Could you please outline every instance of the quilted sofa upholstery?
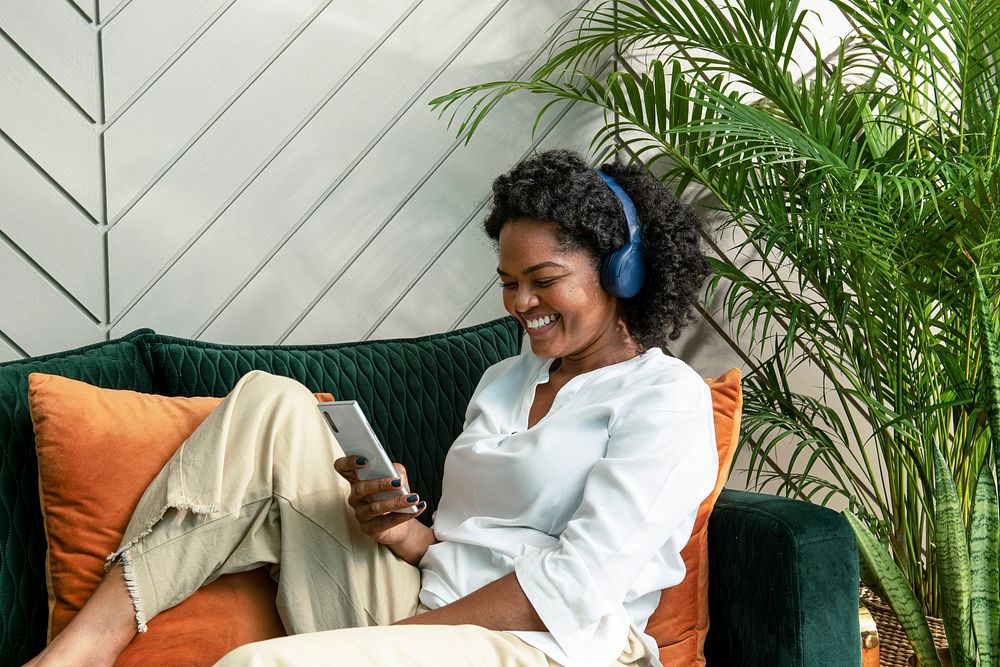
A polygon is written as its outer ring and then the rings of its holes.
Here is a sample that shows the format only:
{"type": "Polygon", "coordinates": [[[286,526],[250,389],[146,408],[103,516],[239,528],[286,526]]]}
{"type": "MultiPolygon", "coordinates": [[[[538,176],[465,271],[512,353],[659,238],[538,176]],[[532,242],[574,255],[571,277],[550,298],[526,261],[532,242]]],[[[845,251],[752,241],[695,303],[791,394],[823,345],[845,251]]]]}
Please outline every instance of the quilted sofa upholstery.
{"type": "MultiPolygon", "coordinates": [[[[31,422],[27,407],[27,377],[32,371],[58,374],[106,387],[176,396],[225,395],[245,372],[258,369],[295,378],[314,391],[330,391],[339,399],[357,399],[392,456],[405,464],[433,507],[438,497],[445,453],[463,423],[464,409],[482,373],[490,365],[519,351],[521,332],[514,320],[506,318],[461,330],[420,338],[308,346],[237,346],[206,343],[140,330],[119,339],[48,356],[0,364],[0,665],[19,665],[39,650],[44,642],[47,610],[44,565],[45,542],[38,505],[37,471],[31,422]]],[[[836,513],[800,501],[724,490],[709,525],[711,627],[705,651],[710,665],[860,665],[860,641],[856,614],[858,571],[856,552],[850,530],[836,513]]]]}

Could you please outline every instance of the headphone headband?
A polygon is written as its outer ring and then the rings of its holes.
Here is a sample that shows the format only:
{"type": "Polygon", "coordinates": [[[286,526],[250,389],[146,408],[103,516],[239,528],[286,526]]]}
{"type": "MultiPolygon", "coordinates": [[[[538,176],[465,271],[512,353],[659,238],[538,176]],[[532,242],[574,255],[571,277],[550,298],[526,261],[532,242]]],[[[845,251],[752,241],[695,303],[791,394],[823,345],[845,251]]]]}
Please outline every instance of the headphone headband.
{"type": "Polygon", "coordinates": [[[640,230],[635,205],[631,198],[617,182],[609,175],[602,171],[598,170],[596,172],[606,184],[619,201],[621,203],[626,221],[626,245],[638,245],[640,242],[640,230]]]}

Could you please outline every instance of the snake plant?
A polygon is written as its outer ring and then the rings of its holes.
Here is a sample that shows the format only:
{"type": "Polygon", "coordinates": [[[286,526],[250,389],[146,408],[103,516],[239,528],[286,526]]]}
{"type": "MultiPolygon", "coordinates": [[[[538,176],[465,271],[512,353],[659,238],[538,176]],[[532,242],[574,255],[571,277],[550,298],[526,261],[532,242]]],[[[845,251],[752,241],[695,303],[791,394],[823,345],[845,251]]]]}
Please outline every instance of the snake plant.
{"type": "MultiPolygon", "coordinates": [[[[1000,662],[1000,559],[998,555],[998,503],[994,458],[987,458],[978,474],[970,525],[965,525],[959,496],[949,467],[936,443],[933,447],[934,506],[934,557],[941,585],[943,619],[952,663],[955,667],[994,666],[1000,662]]],[[[888,600],[908,638],[922,667],[939,667],[940,663],[925,616],[905,577],[882,544],[858,518],[848,512],[846,516],[855,532],[865,569],[875,577],[875,583],[888,600]]],[[[992,449],[995,456],[1000,442],[1000,356],[981,279],[977,273],[979,327],[982,346],[986,353],[990,419],[993,427],[992,449]]]]}

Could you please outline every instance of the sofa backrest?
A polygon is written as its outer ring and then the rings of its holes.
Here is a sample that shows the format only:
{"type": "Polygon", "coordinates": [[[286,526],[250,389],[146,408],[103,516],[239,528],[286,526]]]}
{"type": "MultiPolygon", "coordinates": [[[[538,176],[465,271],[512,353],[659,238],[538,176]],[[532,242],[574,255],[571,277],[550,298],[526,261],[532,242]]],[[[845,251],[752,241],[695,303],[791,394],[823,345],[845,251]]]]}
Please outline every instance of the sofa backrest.
{"type": "Polygon", "coordinates": [[[143,351],[153,377],[155,393],[172,396],[225,396],[242,376],[253,369],[296,378],[314,392],[330,392],[339,400],[357,400],[392,458],[406,465],[413,488],[418,489],[431,507],[420,517],[428,523],[441,493],[441,478],[446,452],[462,428],[466,406],[485,368],[519,352],[521,329],[511,317],[455,331],[418,338],[324,345],[288,346],[223,345],[157,335],[144,336],[143,351]]]}
{"type": "Polygon", "coordinates": [[[50,373],[81,380],[101,387],[149,392],[153,389],[152,377],[142,358],[138,341],[151,330],[140,330],[123,338],[46,356],[0,364],[0,665],[21,664],[44,645],[47,620],[47,597],[44,564],[46,547],[38,496],[38,478],[33,429],[27,403],[27,376],[34,372],[50,373]]]}
{"type": "Polygon", "coordinates": [[[0,665],[22,664],[44,646],[47,620],[47,597],[44,566],[46,548],[38,498],[38,477],[32,426],[27,404],[27,376],[35,371],[79,379],[101,387],[177,396],[225,396],[244,373],[257,369],[297,379],[315,392],[328,391],[339,399],[357,399],[392,457],[406,465],[414,485],[433,506],[440,495],[440,479],[446,451],[461,429],[466,405],[485,368],[519,351],[521,330],[511,317],[455,331],[419,338],[309,346],[221,345],[155,334],[147,328],[115,340],[57,354],[0,364],[0,614],[0,665]]]}

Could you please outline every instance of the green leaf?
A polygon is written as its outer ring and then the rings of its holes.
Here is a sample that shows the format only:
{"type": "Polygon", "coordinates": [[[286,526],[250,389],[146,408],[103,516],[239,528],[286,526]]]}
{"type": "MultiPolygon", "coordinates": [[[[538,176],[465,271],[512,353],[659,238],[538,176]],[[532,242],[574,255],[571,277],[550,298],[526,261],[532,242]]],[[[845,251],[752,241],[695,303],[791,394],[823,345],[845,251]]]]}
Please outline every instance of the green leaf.
{"type": "Polygon", "coordinates": [[[941,667],[930,630],[922,610],[908,583],[888,552],[869,530],[853,513],[843,512],[855,534],[860,556],[868,570],[875,574],[891,608],[896,615],[922,667],[941,667]]]}
{"type": "Polygon", "coordinates": [[[978,267],[974,267],[977,292],[978,320],[982,344],[986,361],[987,375],[987,387],[989,403],[990,427],[994,458],[994,466],[998,466],[997,458],[1000,454],[1000,350],[993,327],[990,311],[990,305],[978,267]]]}
{"type": "Polygon", "coordinates": [[[887,596],[876,573],[869,568],[868,561],[862,558],[859,564],[861,581],[876,595],[883,600],[887,600],[887,596]]]}
{"type": "Polygon", "coordinates": [[[981,468],[976,487],[971,526],[970,549],[971,571],[971,610],[977,648],[979,665],[997,665],[1000,642],[1000,550],[998,531],[998,499],[994,480],[990,465],[984,464],[981,468]]]}
{"type": "Polygon", "coordinates": [[[934,513],[937,569],[941,582],[942,613],[952,659],[955,665],[968,665],[971,632],[970,613],[971,577],[968,545],[961,506],[950,468],[945,461],[937,444],[933,446],[935,502],[934,513]]]}

